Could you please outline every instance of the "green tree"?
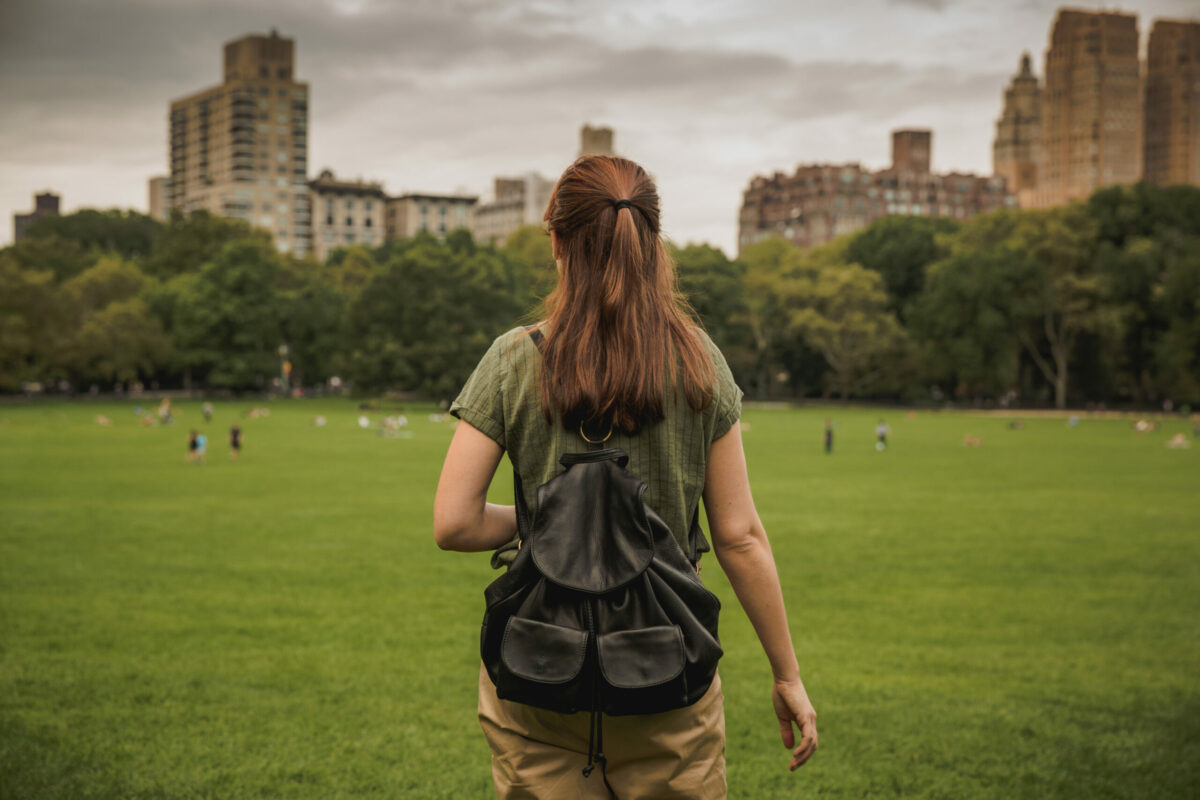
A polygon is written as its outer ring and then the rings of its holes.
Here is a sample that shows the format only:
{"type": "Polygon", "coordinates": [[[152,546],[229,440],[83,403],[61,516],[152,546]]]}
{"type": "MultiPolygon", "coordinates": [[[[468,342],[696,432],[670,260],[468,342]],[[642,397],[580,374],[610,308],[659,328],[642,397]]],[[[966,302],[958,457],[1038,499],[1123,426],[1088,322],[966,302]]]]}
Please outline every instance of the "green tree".
{"type": "Polygon", "coordinates": [[[62,366],[65,345],[63,333],[69,329],[69,322],[51,271],[26,269],[6,251],[0,254],[0,390],[17,391],[23,382],[55,379],[66,376],[62,366]]]}
{"type": "Polygon", "coordinates": [[[114,254],[126,259],[142,259],[150,255],[157,243],[163,227],[157,220],[138,212],[112,209],[106,210],[85,209],[71,214],[47,216],[40,219],[27,230],[27,237],[38,239],[48,238],[74,242],[84,252],[94,254],[105,253],[114,254]]]}
{"type": "Polygon", "coordinates": [[[326,262],[324,271],[327,281],[346,297],[353,297],[360,293],[380,273],[380,268],[371,251],[361,245],[339,250],[326,262]]]}
{"type": "Polygon", "coordinates": [[[1200,234],[1200,187],[1188,186],[1155,187],[1146,183],[1129,186],[1114,186],[1093,193],[1087,204],[1088,215],[1094,220],[1098,239],[1097,266],[1105,281],[1105,303],[1112,306],[1119,321],[1119,334],[1103,348],[1103,360],[1110,366],[1114,390],[1140,404],[1172,395],[1180,397],[1179,366],[1168,366],[1188,363],[1185,354],[1172,344],[1163,344],[1169,328],[1173,330],[1171,342],[1186,344],[1187,336],[1180,338],[1179,331],[1188,329],[1186,319],[1178,315],[1189,304],[1168,301],[1174,294],[1167,281],[1178,281],[1200,234]]]}
{"type": "Polygon", "coordinates": [[[112,302],[99,309],[86,314],[78,330],[72,349],[75,371],[80,381],[126,382],[149,376],[168,359],[171,351],[169,339],[164,333],[160,321],[151,314],[144,300],[135,297],[112,302]]]}
{"type": "Polygon", "coordinates": [[[1155,359],[1163,394],[1178,402],[1185,401],[1200,403],[1200,237],[1190,237],[1171,250],[1165,261],[1165,268],[1156,299],[1160,302],[1167,325],[1155,348],[1155,359]]]}
{"type": "Polygon", "coordinates": [[[787,378],[784,355],[789,341],[790,329],[788,311],[782,298],[786,294],[788,281],[793,279],[799,267],[801,251],[783,238],[774,237],[755,244],[745,249],[739,259],[745,268],[743,282],[743,304],[731,319],[732,323],[745,326],[753,354],[753,370],[756,392],[759,397],[773,397],[781,377],[787,378]]]}
{"type": "Polygon", "coordinates": [[[788,326],[802,336],[805,342],[822,356],[830,368],[827,378],[825,397],[836,391],[842,398],[878,387],[890,366],[903,352],[904,332],[894,314],[888,310],[888,299],[882,275],[845,261],[847,241],[840,240],[805,253],[791,279],[782,283],[783,302],[788,310],[788,326]]]}
{"type": "Polygon", "coordinates": [[[94,266],[65,282],[59,295],[70,322],[65,333],[68,343],[64,359],[77,383],[127,381],[149,376],[165,362],[170,352],[170,346],[160,321],[151,314],[148,306],[139,296],[148,283],[146,276],[132,263],[114,254],[101,257],[94,266]]]}
{"type": "Polygon", "coordinates": [[[888,297],[888,309],[907,320],[909,304],[921,293],[928,266],[946,255],[946,237],[959,229],[959,223],[949,218],[905,216],[890,216],[878,220],[851,238],[847,246],[846,260],[878,273],[883,277],[888,297]]]}
{"type": "Polygon", "coordinates": [[[169,220],[162,229],[152,253],[146,260],[145,269],[148,274],[163,280],[167,280],[177,275],[197,272],[204,265],[214,260],[229,243],[240,239],[253,238],[266,243],[270,243],[270,235],[266,232],[253,229],[245,222],[213,215],[206,211],[200,210],[185,214],[174,210],[169,220]]]}
{"type": "Polygon", "coordinates": [[[350,304],[349,317],[351,349],[347,371],[358,392],[398,389],[446,400],[459,390],[491,340],[505,329],[523,311],[518,299],[512,296],[508,260],[492,248],[482,248],[469,258],[460,259],[450,247],[430,237],[418,237],[401,254],[393,257],[370,285],[350,304]]]}
{"type": "Polygon", "coordinates": [[[67,279],[84,271],[95,262],[96,254],[80,245],[77,241],[63,238],[52,233],[40,236],[23,238],[3,252],[16,267],[26,270],[48,272],[57,280],[67,279]]]}
{"type": "Polygon", "coordinates": [[[955,396],[1000,395],[1016,385],[1020,360],[1020,349],[1013,330],[1013,284],[1005,263],[1007,256],[1001,249],[1013,221],[1008,217],[985,217],[969,224],[957,238],[946,258],[930,266],[922,293],[912,304],[909,319],[909,329],[916,346],[922,377],[955,396]]]}
{"type": "Polygon", "coordinates": [[[336,276],[345,282],[339,286],[327,272],[312,269],[305,262],[291,262],[285,271],[285,288],[281,294],[281,322],[283,339],[288,345],[293,369],[291,381],[294,385],[310,385],[320,383],[344,370],[346,349],[346,313],[349,302],[359,294],[366,284],[359,285],[358,281],[369,276],[371,280],[378,271],[368,253],[367,258],[371,266],[370,271],[356,275],[354,280],[346,280],[347,272],[343,271],[336,276]]]}
{"type": "Polygon", "coordinates": [[[1102,301],[1104,291],[1101,277],[1095,270],[1095,229],[1083,205],[1075,204],[1067,207],[1021,213],[1009,244],[1012,258],[1007,263],[1016,271],[1017,296],[1015,326],[1018,341],[1054,390],[1056,408],[1066,408],[1072,357],[1081,334],[1114,329],[1115,315],[1102,301]]]}
{"type": "Polygon", "coordinates": [[[180,365],[189,377],[211,386],[238,389],[264,388],[279,371],[278,347],[284,343],[281,321],[281,300],[277,288],[281,267],[279,256],[267,239],[254,238],[227,243],[212,261],[202,267],[194,280],[173,284],[178,293],[173,298],[173,333],[181,359],[180,365]]]}
{"type": "Polygon", "coordinates": [[[542,225],[523,225],[507,237],[500,252],[506,257],[508,291],[523,310],[528,311],[535,309],[536,304],[552,291],[557,281],[557,269],[548,232],[542,225]]]}

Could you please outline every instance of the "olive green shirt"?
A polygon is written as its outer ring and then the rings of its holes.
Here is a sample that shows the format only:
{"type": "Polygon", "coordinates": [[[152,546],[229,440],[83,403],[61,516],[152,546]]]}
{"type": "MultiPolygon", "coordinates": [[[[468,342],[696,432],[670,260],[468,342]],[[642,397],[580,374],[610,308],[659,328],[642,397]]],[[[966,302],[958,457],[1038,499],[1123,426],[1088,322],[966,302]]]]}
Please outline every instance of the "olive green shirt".
{"type": "MultiPolygon", "coordinates": [[[[589,448],[578,432],[565,430],[557,411],[551,424],[543,414],[540,397],[540,350],[524,328],[515,328],[496,338],[451,406],[450,413],[486,434],[506,450],[521,479],[524,497],[532,515],[536,517],[536,490],[564,470],[559,460],[564,453],[582,452],[589,448]]],[[[712,442],[724,435],[740,417],[742,393],[717,347],[702,330],[699,335],[710,350],[715,369],[713,400],[701,413],[693,410],[680,390],[668,390],[664,399],[664,419],[630,436],[615,429],[605,445],[619,448],[629,455],[627,469],[647,483],[644,500],[668,525],[686,554],[689,527],[704,486],[708,454],[712,442]]],[[[506,564],[514,553],[506,552],[493,561],[506,564]]]]}

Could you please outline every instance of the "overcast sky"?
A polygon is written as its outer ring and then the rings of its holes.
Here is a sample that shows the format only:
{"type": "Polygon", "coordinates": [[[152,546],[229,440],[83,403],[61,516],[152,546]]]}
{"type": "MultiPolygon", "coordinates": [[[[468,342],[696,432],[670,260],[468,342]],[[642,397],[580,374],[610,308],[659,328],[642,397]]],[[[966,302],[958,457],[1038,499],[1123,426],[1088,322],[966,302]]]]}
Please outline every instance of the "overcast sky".
{"type": "MultiPolygon", "coordinates": [[[[889,130],[905,125],[932,128],[934,169],[990,172],[991,139],[1003,92],[1023,50],[1032,51],[1039,75],[1057,3],[1038,0],[587,0],[120,0],[0,0],[0,245],[12,241],[11,213],[30,210],[34,192],[50,188],[63,196],[65,211],[88,207],[147,208],[146,178],[167,172],[167,109],[171,100],[220,82],[224,41],[274,27],[297,42],[297,78],[311,84],[309,174],[328,166],[341,176],[380,179],[388,191],[469,192],[488,200],[493,176],[535,170],[554,178],[577,155],[579,126],[585,122],[615,127],[617,151],[642,163],[660,182],[666,233],[677,242],[706,241],[733,253],[741,193],[751,176],[810,162],[857,162],[880,168],[889,160],[889,130]]],[[[1143,40],[1156,17],[1196,18],[1196,0],[1141,0],[1121,7],[1138,13],[1143,40]]],[[[1116,6],[1083,1],[1074,7],[1116,6]]]]}

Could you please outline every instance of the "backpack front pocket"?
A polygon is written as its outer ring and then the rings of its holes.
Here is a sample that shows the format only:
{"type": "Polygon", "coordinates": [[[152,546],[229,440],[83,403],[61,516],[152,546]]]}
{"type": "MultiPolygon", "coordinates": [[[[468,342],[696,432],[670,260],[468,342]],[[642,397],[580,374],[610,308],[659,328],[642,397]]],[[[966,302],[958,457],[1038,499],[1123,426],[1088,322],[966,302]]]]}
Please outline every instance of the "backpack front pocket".
{"type": "Polygon", "coordinates": [[[566,713],[580,709],[581,674],[585,662],[589,635],[586,631],[513,616],[508,620],[500,648],[500,667],[496,682],[498,696],[504,699],[534,704],[566,713]]]}
{"type": "Polygon", "coordinates": [[[683,635],[678,625],[667,625],[600,635],[597,640],[598,661],[607,691],[602,691],[605,713],[616,715],[653,713],[686,705],[685,655],[683,635]]]}

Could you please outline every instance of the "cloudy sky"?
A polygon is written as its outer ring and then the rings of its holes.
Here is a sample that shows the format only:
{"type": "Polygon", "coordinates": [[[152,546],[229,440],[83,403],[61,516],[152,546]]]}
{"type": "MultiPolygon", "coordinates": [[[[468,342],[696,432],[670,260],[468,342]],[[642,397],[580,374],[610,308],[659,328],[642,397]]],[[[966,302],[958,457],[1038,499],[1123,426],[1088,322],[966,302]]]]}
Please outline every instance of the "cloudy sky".
{"type": "MultiPolygon", "coordinates": [[[[990,142],[1004,87],[1024,50],[1032,51],[1039,72],[1057,2],[1038,0],[587,0],[9,0],[0,1],[0,245],[12,240],[11,213],[29,210],[34,192],[49,188],[62,194],[66,209],[119,206],[146,210],[146,178],[166,171],[168,101],[220,82],[222,42],[273,27],[297,40],[297,77],[310,84],[310,174],[328,165],[340,175],[381,179],[388,191],[468,191],[488,198],[493,176],[535,170],[554,178],[577,154],[579,125],[587,122],[615,127],[617,151],[642,163],[660,181],[666,233],[678,242],[706,241],[733,252],[740,193],[752,175],[807,162],[860,162],[874,168],[888,163],[890,129],[904,125],[933,128],[935,170],[990,171],[990,142]]],[[[1138,13],[1143,39],[1155,17],[1197,18],[1195,0],[1140,0],[1121,7],[1138,13]]],[[[1115,6],[1084,1],[1074,7],[1115,6]]]]}

